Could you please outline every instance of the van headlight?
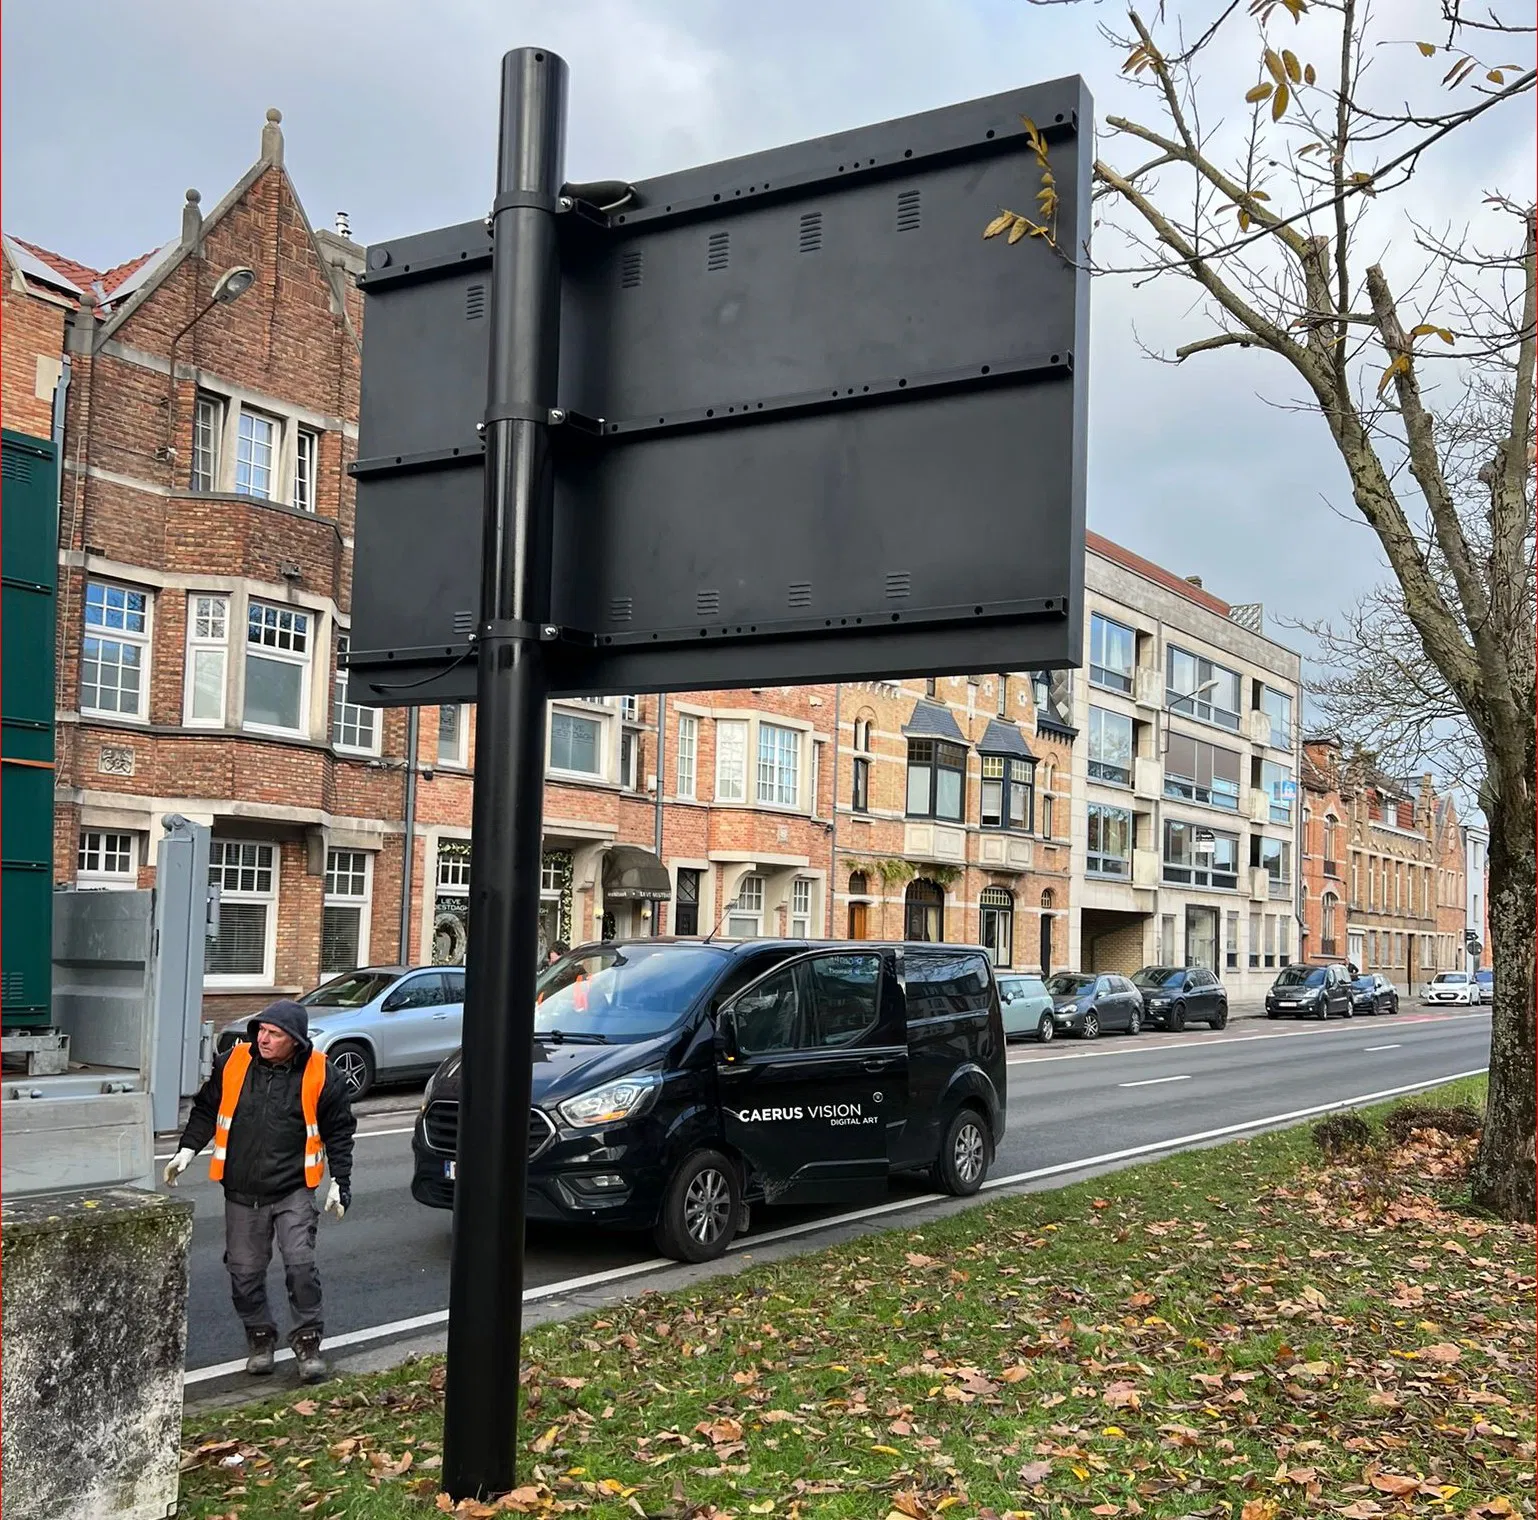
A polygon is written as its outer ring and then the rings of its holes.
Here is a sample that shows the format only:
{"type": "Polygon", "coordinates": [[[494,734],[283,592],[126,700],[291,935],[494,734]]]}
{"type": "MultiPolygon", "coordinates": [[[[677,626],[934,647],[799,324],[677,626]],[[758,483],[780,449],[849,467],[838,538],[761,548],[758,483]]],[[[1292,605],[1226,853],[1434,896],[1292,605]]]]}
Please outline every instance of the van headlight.
{"type": "Polygon", "coordinates": [[[662,1084],[662,1075],[658,1071],[635,1074],[618,1079],[567,1100],[557,1105],[557,1111],[566,1123],[574,1127],[590,1127],[629,1120],[640,1116],[651,1107],[662,1084]]]}

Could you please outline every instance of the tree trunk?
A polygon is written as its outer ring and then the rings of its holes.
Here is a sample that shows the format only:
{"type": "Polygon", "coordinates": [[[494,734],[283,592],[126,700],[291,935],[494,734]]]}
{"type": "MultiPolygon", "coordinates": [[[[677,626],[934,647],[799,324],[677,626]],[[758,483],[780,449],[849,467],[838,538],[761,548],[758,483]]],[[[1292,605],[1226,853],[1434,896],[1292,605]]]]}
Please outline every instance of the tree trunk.
{"type": "Polygon", "coordinates": [[[1534,1155],[1538,1120],[1535,1089],[1535,922],[1538,918],[1538,854],[1531,801],[1516,806],[1501,797],[1490,807],[1489,908],[1491,936],[1490,961],[1495,969],[1488,1099],[1484,1129],[1470,1178],[1473,1201],[1504,1218],[1532,1223],[1538,1215],[1538,1155],[1534,1155]]]}

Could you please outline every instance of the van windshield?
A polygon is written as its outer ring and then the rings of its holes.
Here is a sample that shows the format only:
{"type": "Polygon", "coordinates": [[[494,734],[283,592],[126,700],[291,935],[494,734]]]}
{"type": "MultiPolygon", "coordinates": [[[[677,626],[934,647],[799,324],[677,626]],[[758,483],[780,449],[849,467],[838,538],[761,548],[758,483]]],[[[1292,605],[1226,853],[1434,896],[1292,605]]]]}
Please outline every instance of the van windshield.
{"type": "Polygon", "coordinates": [[[610,945],[571,952],[544,971],[536,983],[535,1034],[596,1038],[609,1043],[630,1043],[659,1034],[677,1024],[703,990],[716,978],[728,958],[724,951],[697,945],[610,945]]]}
{"type": "Polygon", "coordinates": [[[1321,986],[1326,975],[1323,968],[1304,965],[1290,965],[1277,976],[1274,985],[1279,988],[1304,986],[1311,987],[1321,986]]]}

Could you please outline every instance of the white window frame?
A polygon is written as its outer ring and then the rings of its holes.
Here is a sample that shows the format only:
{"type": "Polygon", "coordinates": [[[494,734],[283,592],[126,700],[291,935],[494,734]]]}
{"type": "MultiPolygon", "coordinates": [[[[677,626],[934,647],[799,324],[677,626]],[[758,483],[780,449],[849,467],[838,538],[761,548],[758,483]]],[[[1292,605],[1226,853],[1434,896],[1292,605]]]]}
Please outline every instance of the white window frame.
{"type": "Polygon", "coordinates": [[[333,681],[330,735],[332,745],[338,752],[374,756],[379,755],[382,724],[381,710],[368,705],[351,703],[346,700],[347,674],[341,659],[350,649],[350,634],[339,630],[335,640],[335,663],[333,681]],[[367,742],[361,739],[366,721],[368,731],[367,742]],[[350,727],[356,737],[350,741],[345,736],[350,727]]]}
{"type": "MultiPolygon", "coordinates": [[[[149,589],[91,576],[86,583],[82,621],[81,672],[79,688],[80,711],[82,715],[141,722],[146,721],[151,674],[154,598],[149,589]],[[88,705],[85,699],[84,663],[86,641],[93,638],[101,645],[111,644],[139,649],[139,686],[136,706],[132,711],[88,705]],[[102,591],[101,610],[104,616],[121,611],[123,627],[91,623],[92,592],[96,587],[102,591]],[[134,630],[128,626],[130,617],[142,615],[142,627],[134,630]],[[120,610],[111,606],[112,593],[121,593],[123,600],[120,610]],[[142,609],[132,609],[129,598],[142,597],[142,609]]],[[[117,668],[123,669],[120,653],[117,668]]],[[[103,689],[98,681],[98,693],[103,689]]]]}
{"type": "Polygon", "coordinates": [[[695,715],[681,714],[678,719],[677,746],[675,761],[675,778],[676,796],[681,800],[695,800],[697,796],[698,744],[699,721],[695,715]]]}
{"type": "Polygon", "coordinates": [[[300,427],[295,429],[295,446],[292,503],[295,509],[312,514],[316,513],[318,500],[319,434],[312,429],[300,427]]]}
{"type": "Polygon", "coordinates": [[[742,878],[737,893],[728,911],[727,937],[735,939],[753,939],[763,937],[763,918],[765,898],[765,879],[762,875],[750,874],[742,878]]]}
{"type": "Polygon", "coordinates": [[[467,840],[455,837],[439,839],[435,852],[435,864],[434,879],[436,894],[440,896],[467,897],[469,893],[472,862],[471,856],[457,851],[444,853],[443,844],[467,844],[467,840]]]}
{"type": "Polygon", "coordinates": [[[466,769],[468,762],[468,705],[459,703],[439,704],[439,729],[436,745],[436,766],[457,769],[466,769]],[[454,741],[449,751],[445,752],[442,731],[442,714],[446,708],[453,708],[457,714],[454,741]]]}
{"type": "MultiPolygon", "coordinates": [[[[546,760],[547,770],[552,774],[562,778],[591,783],[606,781],[609,775],[611,737],[610,720],[590,712],[564,710],[564,704],[552,710],[547,730],[546,760]],[[593,771],[578,770],[555,765],[554,757],[555,723],[562,719],[575,723],[593,724],[597,731],[595,746],[597,769],[593,771]]],[[[604,703],[606,710],[613,711],[604,703]]]]}
{"type": "Polygon", "coordinates": [[[234,494],[270,501],[276,501],[282,460],[283,422],[277,417],[258,409],[242,406],[237,419],[235,468],[233,488],[234,494]],[[257,470],[265,470],[264,489],[255,489],[252,477],[257,470]],[[257,436],[257,427],[264,427],[270,430],[267,440],[263,443],[257,436]],[[267,456],[265,464],[259,462],[258,451],[265,448],[267,456]],[[242,468],[247,471],[247,480],[243,485],[241,478],[242,468]],[[252,425],[248,439],[246,426],[248,419],[252,425]]]}
{"type": "Polygon", "coordinates": [[[743,805],[747,803],[747,787],[749,724],[745,719],[718,719],[715,726],[716,753],[715,802],[743,805]],[[731,745],[727,743],[728,734],[732,740],[731,745]]]}
{"type": "Polygon", "coordinates": [[[225,398],[211,392],[198,390],[194,404],[192,446],[188,482],[190,492],[211,495],[219,490],[223,440],[228,404],[225,398]]]}
{"type": "Polygon", "coordinates": [[[355,966],[332,968],[321,967],[321,976],[337,975],[369,964],[373,863],[373,852],[356,849],[328,849],[326,862],[321,945],[324,950],[324,913],[326,909],[355,910],[358,914],[357,946],[355,966]]]}
{"type": "Polygon", "coordinates": [[[796,877],[791,884],[789,922],[789,938],[810,938],[812,915],[812,879],[807,877],[796,877]]]}
{"type": "Polygon", "coordinates": [[[639,730],[624,727],[620,737],[619,783],[622,790],[633,792],[640,790],[640,771],[641,737],[639,730]]]}
{"type": "Polygon", "coordinates": [[[183,725],[187,727],[225,728],[229,697],[229,629],[234,600],[227,592],[190,592],[187,597],[186,630],[186,654],[184,674],[183,725]],[[214,716],[199,716],[195,710],[197,687],[196,674],[199,656],[216,656],[220,664],[218,710],[214,716]],[[213,631],[222,624],[222,633],[213,631]]]}
{"type": "Polygon", "coordinates": [[[252,658],[296,666],[301,672],[296,726],[290,727],[257,723],[242,713],[242,727],[244,731],[291,737],[308,737],[310,732],[311,680],[317,631],[321,617],[313,609],[251,598],[247,605],[243,651],[243,706],[248,705],[251,685],[249,665],[252,658]],[[252,614],[264,613],[261,621],[264,632],[270,627],[280,640],[284,634],[283,620],[286,615],[295,621],[287,634],[291,640],[302,635],[298,620],[303,619],[304,650],[285,649],[280,643],[251,643],[252,614]],[[276,613],[276,621],[270,624],[265,613],[276,613]]]}
{"type": "Polygon", "coordinates": [[[259,973],[205,973],[205,984],[210,987],[271,987],[275,980],[275,957],[281,869],[281,850],[275,842],[223,837],[210,840],[210,882],[220,885],[221,912],[226,903],[259,903],[265,905],[263,965],[259,973]],[[223,859],[223,852],[230,849],[242,852],[233,866],[223,859]],[[246,870],[251,871],[255,885],[249,889],[238,885],[246,870]],[[268,887],[262,890],[260,883],[262,870],[268,873],[268,887]],[[257,852],[248,866],[244,855],[247,849],[257,852]],[[235,872],[235,887],[228,886],[230,870],[235,872]],[[266,852],[266,866],[261,865],[262,852],[266,852]]]}
{"type": "Polygon", "coordinates": [[[760,720],[755,747],[755,798],[758,806],[790,810],[799,810],[801,793],[802,731],[783,725],[760,720]]]}
{"type": "Polygon", "coordinates": [[[77,835],[76,890],[136,890],[139,853],[138,836],[129,830],[82,828],[77,835]]]}

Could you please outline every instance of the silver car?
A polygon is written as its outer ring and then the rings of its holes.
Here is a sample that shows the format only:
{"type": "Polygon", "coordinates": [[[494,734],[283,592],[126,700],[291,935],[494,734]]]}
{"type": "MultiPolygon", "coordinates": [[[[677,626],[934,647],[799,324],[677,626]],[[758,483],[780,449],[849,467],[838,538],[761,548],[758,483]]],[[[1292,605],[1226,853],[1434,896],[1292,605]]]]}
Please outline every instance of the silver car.
{"type": "MultiPolygon", "coordinates": [[[[377,1081],[427,1077],[461,1045],[464,992],[464,967],[369,967],[343,974],[297,999],[308,1009],[310,1038],[344,1079],[352,1099],[362,1098],[377,1081]]],[[[244,1036],[247,1021],[241,1019],[221,1033],[218,1046],[222,1052],[244,1036]]]]}
{"type": "Polygon", "coordinates": [[[1003,1021],[1006,1038],[1031,1036],[1041,1042],[1050,1042],[1054,1036],[1055,1024],[1052,1015],[1052,998],[1038,976],[1000,971],[997,976],[1003,1021]]]}

